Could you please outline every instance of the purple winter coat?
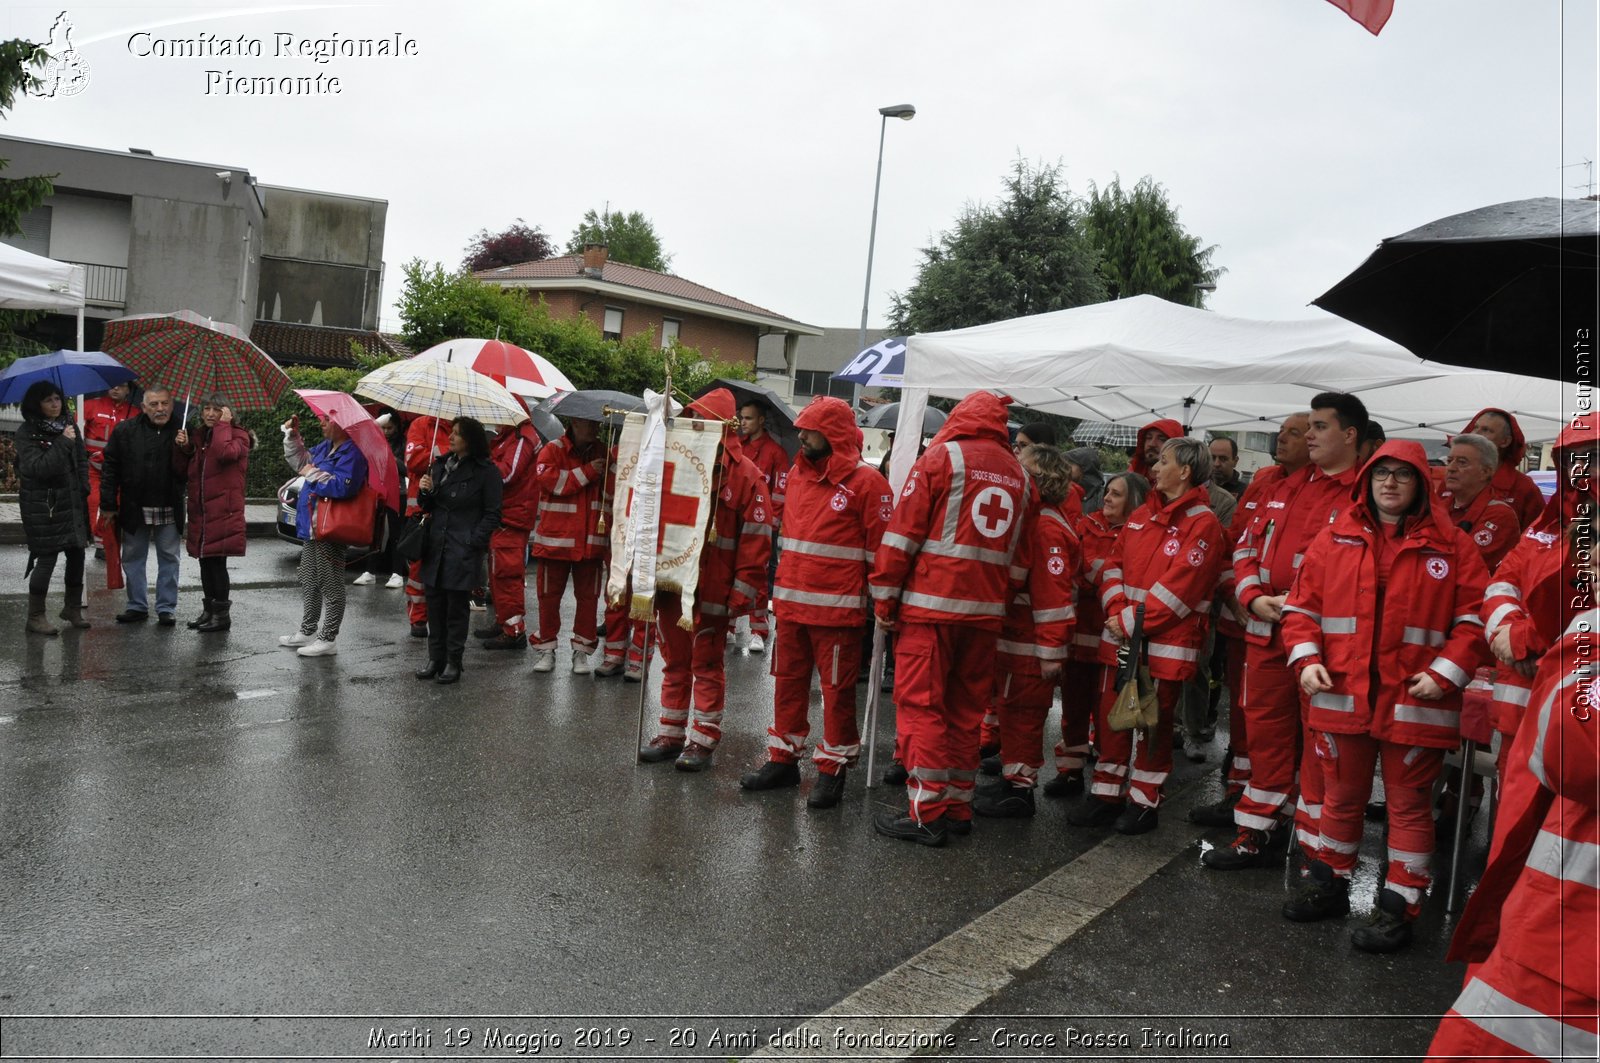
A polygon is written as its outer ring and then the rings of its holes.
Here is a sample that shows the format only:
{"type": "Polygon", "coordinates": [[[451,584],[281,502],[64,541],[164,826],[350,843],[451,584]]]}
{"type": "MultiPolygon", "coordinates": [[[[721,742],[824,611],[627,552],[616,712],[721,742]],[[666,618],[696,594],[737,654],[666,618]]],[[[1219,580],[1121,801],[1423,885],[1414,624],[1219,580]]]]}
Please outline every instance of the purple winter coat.
{"type": "Polygon", "coordinates": [[[173,446],[173,466],[176,471],[187,478],[187,551],[192,557],[241,556],[246,552],[245,488],[249,452],[255,441],[251,432],[231,422],[219,422],[213,429],[200,427],[190,432],[189,449],[173,446]]]}

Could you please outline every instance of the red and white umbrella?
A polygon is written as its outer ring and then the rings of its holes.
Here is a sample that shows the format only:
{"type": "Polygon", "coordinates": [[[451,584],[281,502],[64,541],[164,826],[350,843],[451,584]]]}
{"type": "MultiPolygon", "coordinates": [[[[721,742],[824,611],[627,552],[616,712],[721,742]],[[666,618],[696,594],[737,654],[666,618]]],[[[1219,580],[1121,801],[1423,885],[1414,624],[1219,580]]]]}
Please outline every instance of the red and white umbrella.
{"type": "Polygon", "coordinates": [[[442,361],[467,367],[502,384],[510,393],[527,398],[542,399],[561,391],[575,391],[575,385],[548,359],[505,341],[467,338],[442,342],[414,356],[417,361],[442,361]]]}

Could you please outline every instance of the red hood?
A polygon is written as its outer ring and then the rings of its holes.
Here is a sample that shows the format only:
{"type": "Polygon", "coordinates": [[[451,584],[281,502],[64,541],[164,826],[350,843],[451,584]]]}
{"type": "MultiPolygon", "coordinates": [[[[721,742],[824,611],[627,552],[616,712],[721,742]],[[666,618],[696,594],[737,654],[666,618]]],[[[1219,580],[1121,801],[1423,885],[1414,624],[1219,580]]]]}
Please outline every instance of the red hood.
{"type": "Polygon", "coordinates": [[[726,388],[718,388],[689,403],[685,411],[694,416],[710,420],[731,421],[736,418],[736,404],[732,392],[726,388]]]}
{"type": "Polygon", "coordinates": [[[1380,459],[1389,458],[1400,460],[1411,466],[1417,473],[1418,494],[1423,508],[1418,518],[1405,518],[1409,520],[1418,519],[1431,523],[1447,542],[1452,537],[1447,505],[1431,506],[1432,482],[1425,450],[1420,443],[1412,440],[1397,439],[1385,442],[1360,469],[1350,494],[1356,504],[1352,512],[1359,513],[1362,519],[1374,524],[1379,520],[1371,508],[1368,491],[1372,469],[1380,459]]]}
{"type": "MultiPolygon", "coordinates": [[[[795,429],[819,432],[827,439],[832,451],[823,468],[818,470],[829,482],[840,483],[861,461],[862,433],[856,424],[851,407],[841,399],[825,396],[816,398],[798,414],[795,420],[795,429]]],[[[801,451],[799,461],[812,468],[817,467],[801,451]]]]}
{"type": "Polygon", "coordinates": [[[992,440],[1009,449],[1010,439],[1008,426],[1010,398],[992,391],[982,390],[969,395],[958,403],[929,445],[930,449],[954,440],[971,438],[992,440]]]}
{"type": "Polygon", "coordinates": [[[1479,411],[1462,431],[1464,435],[1472,432],[1479,419],[1488,414],[1498,415],[1507,421],[1512,439],[1511,444],[1500,453],[1501,468],[1520,464],[1526,452],[1526,441],[1519,423],[1511,413],[1503,409],[1490,407],[1479,411]]]}
{"type": "Polygon", "coordinates": [[[1600,469],[1591,469],[1587,478],[1577,488],[1567,482],[1565,454],[1569,449],[1600,444],[1600,421],[1592,416],[1580,419],[1576,418],[1562,429],[1552,450],[1552,462],[1557,472],[1557,488],[1547,502],[1544,510],[1531,527],[1560,534],[1564,532],[1567,522],[1579,512],[1579,503],[1600,501],[1600,469]]]}
{"type": "Polygon", "coordinates": [[[1144,426],[1139,430],[1133,455],[1130,461],[1130,469],[1147,479],[1151,479],[1151,468],[1144,462],[1143,451],[1145,438],[1152,430],[1161,432],[1170,439],[1184,436],[1182,425],[1177,421],[1169,418],[1156,420],[1144,426]]]}

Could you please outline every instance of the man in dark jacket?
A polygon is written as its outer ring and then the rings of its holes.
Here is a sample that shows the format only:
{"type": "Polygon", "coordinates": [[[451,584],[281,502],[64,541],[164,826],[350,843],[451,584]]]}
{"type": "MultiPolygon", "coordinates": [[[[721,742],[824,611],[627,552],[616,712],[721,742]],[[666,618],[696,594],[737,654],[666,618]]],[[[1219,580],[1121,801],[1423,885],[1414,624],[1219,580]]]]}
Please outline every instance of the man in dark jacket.
{"type": "Polygon", "coordinates": [[[117,424],[106,446],[101,476],[100,517],[102,527],[114,526],[121,538],[121,561],[125,575],[127,608],[115,618],[120,623],[145,622],[149,617],[147,557],[151,541],[155,543],[158,558],[156,608],[161,626],[175,625],[185,501],[185,480],[173,469],[172,452],[179,425],[172,419],[173,401],[169,388],[154,384],[145,390],[141,415],[117,424]]]}

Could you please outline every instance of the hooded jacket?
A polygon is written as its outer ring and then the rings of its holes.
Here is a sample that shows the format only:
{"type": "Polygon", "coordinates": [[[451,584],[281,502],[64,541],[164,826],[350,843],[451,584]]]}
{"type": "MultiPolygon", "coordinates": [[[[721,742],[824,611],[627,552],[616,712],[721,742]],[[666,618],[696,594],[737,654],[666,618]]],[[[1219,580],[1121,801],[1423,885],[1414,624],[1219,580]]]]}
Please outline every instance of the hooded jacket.
{"type": "Polygon", "coordinates": [[[453,429],[453,421],[440,419],[432,416],[419,415],[410,422],[405,433],[404,466],[408,503],[415,503],[418,495],[418,484],[421,478],[428,473],[435,458],[450,452],[449,440],[453,429]]]}
{"type": "Polygon", "coordinates": [[[16,462],[20,478],[19,493],[20,513],[30,555],[85,548],[90,537],[87,506],[89,466],[83,438],[69,439],[61,432],[61,422],[51,423],[39,418],[27,418],[16,432],[16,462]]]}
{"type": "Polygon", "coordinates": [[[1438,500],[1451,522],[1468,534],[1481,553],[1492,575],[1506,555],[1517,543],[1521,529],[1516,513],[1510,503],[1496,496],[1491,487],[1486,487],[1471,503],[1459,509],[1455,509],[1453,496],[1443,495],[1438,500]]]}
{"type": "Polygon", "coordinates": [[[98,477],[103,461],[103,452],[112,431],[119,423],[138,415],[141,411],[138,405],[130,401],[118,402],[106,394],[84,400],[83,407],[84,421],[83,436],[92,475],[98,477]]]}
{"type": "Polygon", "coordinates": [[[545,445],[538,453],[534,476],[538,488],[537,519],[533,537],[532,554],[539,558],[583,563],[604,556],[609,540],[598,531],[607,464],[604,444],[599,438],[581,447],[575,443],[570,432],[545,445]]]}
{"type": "Polygon", "coordinates": [[[1101,467],[1101,456],[1097,447],[1085,446],[1066,451],[1064,457],[1070,462],[1078,466],[1081,471],[1080,485],[1083,491],[1081,506],[1085,514],[1094,514],[1100,510],[1103,499],[1105,483],[1101,467]]]}
{"type": "Polygon", "coordinates": [[[188,449],[174,446],[172,456],[174,468],[179,476],[186,478],[188,507],[187,550],[192,557],[243,556],[246,551],[245,495],[249,453],[256,443],[253,433],[236,423],[219,421],[213,428],[198,427],[190,433],[188,449]]]}
{"type": "Polygon", "coordinates": [[[1545,505],[1543,494],[1529,476],[1516,467],[1526,455],[1526,444],[1523,432],[1516,418],[1508,411],[1493,407],[1479,411],[1463,430],[1463,434],[1472,432],[1479,419],[1488,414],[1494,414],[1506,419],[1512,439],[1510,445],[1500,451],[1500,462],[1490,483],[1490,489],[1496,497],[1507,501],[1516,512],[1521,526],[1528,527],[1538,518],[1545,505]]]}
{"type": "Polygon", "coordinates": [[[1012,566],[1019,542],[1030,530],[1038,493],[1010,449],[1007,428],[1008,399],[987,390],[963,398],[913,468],[876,554],[871,581],[875,612],[881,620],[968,625],[999,632],[1013,582],[1020,584],[1027,574],[1012,566]]]}
{"type": "Polygon", "coordinates": [[[1430,496],[1427,459],[1421,445],[1408,439],[1386,442],[1363,467],[1351,492],[1352,504],[1308,548],[1283,612],[1283,637],[1289,663],[1300,673],[1316,662],[1326,665],[1333,689],[1309,696],[1308,723],[1313,730],[1334,734],[1365,734],[1398,745],[1454,749],[1459,742],[1461,693],[1484,658],[1480,609],[1488,574],[1479,550],[1430,496]],[[1414,469],[1421,511],[1396,525],[1381,523],[1367,496],[1373,467],[1382,459],[1401,460],[1414,469]],[[1433,701],[1418,700],[1408,691],[1409,680],[1418,673],[1427,674],[1446,692],[1433,701]],[[1378,549],[1391,555],[1387,580],[1380,583],[1378,549]]]}
{"type": "Polygon", "coordinates": [[[774,607],[779,619],[825,627],[861,627],[869,616],[868,582],[873,556],[892,515],[894,501],[885,477],[861,461],[861,434],[849,405],[838,398],[818,397],[798,414],[795,428],[822,433],[832,452],[815,462],[802,451],[786,474],[791,505],[784,522],[779,561],[773,596],[774,607]]]}
{"type": "Polygon", "coordinates": [[[511,531],[530,533],[536,524],[541,492],[535,469],[541,448],[539,438],[530,421],[524,421],[517,425],[502,427],[492,440],[490,456],[500,475],[502,483],[501,527],[511,531]]]}
{"type": "MultiPolygon", "coordinates": [[[[765,587],[772,548],[771,512],[762,475],[743,453],[736,432],[725,426],[713,481],[716,497],[711,528],[700,556],[700,571],[695,594],[695,610],[698,617],[733,618],[751,612],[758,588],[765,587]]],[[[732,392],[721,387],[688,405],[686,412],[705,419],[731,422],[737,410],[732,392]]]]}
{"type": "MultiPolygon", "coordinates": [[[[1120,571],[1115,569],[1113,558],[1122,526],[1114,527],[1108,524],[1101,508],[1087,513],[1077,527],[1080,549],[1080,563],[1077,576],[1074,634],[1072,640],[1071,660],[1098,663],[1101,659],[1102,635],[1105,619],[1102,591],[1108,580],[1120,582],[1120,571]]],[[[1112,661],[1115,656],[1114,647],[1110,652],[1112,661]]]]}
{"type": "Polygon", "coordinates": [[[1130,460],[1130,470],[1153,482],[1151,467],[1144,459],[1144,448],[1147,436],[1153,431],[1163,434],[1169,439],[1179,438],[1185,435],[1182,425],[1178,421],[1168,418],[1154,421],[1144,426],[1139,430],[1133,456],[1130,460]]]}
{"type": "Polygon", "coordinates": [[[787,495],[787,480],[791,463],[787,453],[770,432],[764,431],[757,440],[741,439],[740,444],[742,451],[762,475],[773,514],[773,525],[781,524],[787,495]]]}
{"type": "Polygon", "coordinates": [[[1057,506],[1041,503],[1033,527],[1035,532],[1018,545],[1016,563],[1028,573],[1026,584],[1012,597],[996,647],[1002,669],[1014,674],[1038,676],[1041,661],[1063,662],[1069,657],[1076,620],[1075,585],[1081,565],[1080,541],[1071,518],[1057,506]]]}

